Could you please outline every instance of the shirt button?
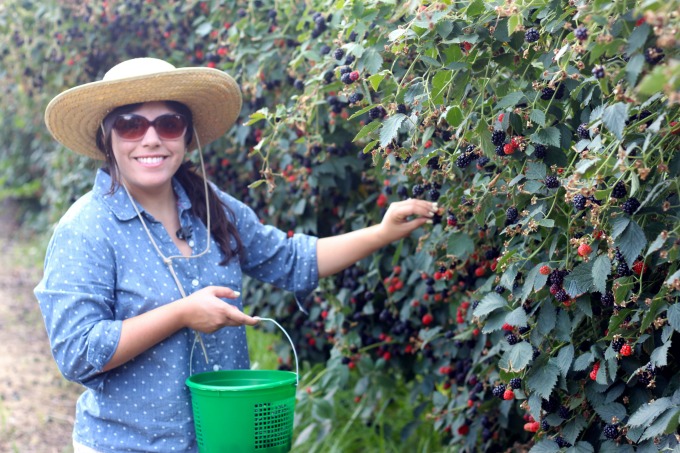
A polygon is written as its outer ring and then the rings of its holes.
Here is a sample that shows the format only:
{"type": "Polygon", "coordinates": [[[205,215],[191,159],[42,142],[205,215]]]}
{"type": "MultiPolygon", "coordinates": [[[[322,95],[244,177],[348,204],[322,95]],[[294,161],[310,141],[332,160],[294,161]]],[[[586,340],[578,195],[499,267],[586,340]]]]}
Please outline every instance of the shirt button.
{"type": "Polygon", "coordinates": [[[213,364],[213,370],[215,371],[219,371],[220,368],[219,365],[215,364],[214,366],[213,364]]]}
{"type": "Polygon", "coordinates": [[[199,281],[197,279],[193,279],[195,280],[192,280],[192,285],[195,287],[199,285],[199,281]]]}
{"type": "Polygon", "coordinates": [[[191,239],[188,243],[189,246],[192,247],[194,246],[194,241],[192,240],[191,239]]]}

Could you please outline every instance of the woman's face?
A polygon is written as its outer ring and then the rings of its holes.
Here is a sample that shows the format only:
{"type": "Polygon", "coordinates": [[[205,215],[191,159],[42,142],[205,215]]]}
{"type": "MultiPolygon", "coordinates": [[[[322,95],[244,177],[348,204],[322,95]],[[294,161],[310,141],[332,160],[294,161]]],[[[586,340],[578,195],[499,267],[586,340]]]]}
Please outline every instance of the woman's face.
{"type": "MultiPolygon", "coordinates": [[[[184,138],[186,131],[180,136],[173,139],[161,138],[155,127],[149,126],[141,138],[133,140],[126,140],[120,135],[114,126],[111,136],[111,141],[113,152],[121,180],[126,186],[133,196],[148,196],[162,193],[171,188],[171,179],[183,161],[185,156],[186,146],[184,138]]],[[[161,115],[177,113],[162,102],[149,102],[141,105],[130,113],[146,118],[150,123],[161,115]]]]}

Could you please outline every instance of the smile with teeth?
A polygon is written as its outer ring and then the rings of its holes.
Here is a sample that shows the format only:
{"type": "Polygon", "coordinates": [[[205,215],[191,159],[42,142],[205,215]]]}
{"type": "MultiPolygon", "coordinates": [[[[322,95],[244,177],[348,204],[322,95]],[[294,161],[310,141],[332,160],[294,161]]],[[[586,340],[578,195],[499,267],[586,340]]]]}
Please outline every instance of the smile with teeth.
{"type": "Polygon", "coordinates": [[[166,158],[161,156],[160,156],[157,156],[153,157],[141,157],[137,158],[138,161],[143,164],[153,165],[161,162],[166,158]]]}

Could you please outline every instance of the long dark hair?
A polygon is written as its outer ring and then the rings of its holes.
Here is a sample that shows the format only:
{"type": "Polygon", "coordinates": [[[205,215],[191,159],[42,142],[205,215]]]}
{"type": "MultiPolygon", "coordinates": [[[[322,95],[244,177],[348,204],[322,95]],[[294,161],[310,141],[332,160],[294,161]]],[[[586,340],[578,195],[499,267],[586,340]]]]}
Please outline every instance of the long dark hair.
{"type": "MultiPolygon", "coordinates": [[[[235,217],[233,211],[219,199],[212,187],[208,184],[207,191],[210,209],[211,228],[211,235],[218,244],[224,256],[219,265],[226,265],[231,259],[242,255],[243,245],[235,225],[228,219],[235,217]]],[[[129,104],[115,109],[106,116],[102,123],[102,128],[98,131],[96,139],[98,148],[104,155],[106,163],[105,168],[111,176],[111,186],[108,193],[114,193],[120,185],[120,177],[112,148],[111,134],[114,121],[119,115],[132,112],[142,104],[129,104]]],[[[207,218],[204,180],[202,175],[198,173],[194,164],[188,160],[181,164],[174,176],[185,190],[192,204],[192,212],[207,226],[207,218]]],[[[187,118],[188,127],[185,136],[186,146],[191,142],[193,134],[192,120],[193,116],[189,108],[184,104],[174,101],[165,101],[167,107],[187,118]]]]}

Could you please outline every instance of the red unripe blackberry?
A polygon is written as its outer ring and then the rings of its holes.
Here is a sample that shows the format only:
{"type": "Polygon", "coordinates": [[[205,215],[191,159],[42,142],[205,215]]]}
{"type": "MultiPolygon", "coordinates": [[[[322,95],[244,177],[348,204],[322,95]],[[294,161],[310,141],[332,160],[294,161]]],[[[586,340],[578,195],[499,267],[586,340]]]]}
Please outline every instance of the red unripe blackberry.
{"type": "Polygon", "coordinates": [[[359,78],[359,72],[357,71],[353,71],[349,73],[351,81],[357,81],[359,78]]]}
{"type": "Polygon", "coordinates": [[[515,153],[516,147],[511,144],[512,143],[508,143],[504,145],[503,146],[503,153],[506,155],[510,155],[515,153]]]}
{"type": "Polygon", "coordinates": [[[629,344],[625,344],[621,347],[620,352],[622,356],[628,356],[632,355],[632,348],[629,344]]]}
{"type": "Polygon", "coordinates": [[[510,400],[514,399],[514,393],[511,388],[506,388],[503,394],[503,399],[506,400],[510,400]]]}
{"type": "Polygon", "coordinates": [[[544,265],[539,269],[539,273],[542,275],[548,275],[551,273],[551,269],[550,266],[546,265],[544,265]]]}
{"type": "Polygon", "coordinates": [[[581,257],[585,257],[589,255],[592,251],[592,247],[589,245],[584,243],[580,245],[579,246],[577,252],[581,257]]]}
{"type": "Polygon", "coordinates": [[[537,432],[540,428],[540,423],[535,421],[536,422],[533,422],[525,423],[524,427],[524,431],[525,430],[529,432],[537,432]]]}
{"type": "Polygon", "coordinates": [[[535,28],[531,28],[525,31],[525,41],[529,43],[532,43],[537,41],[540,39],[540,35],[538,31],[535,28]]]}
{"type": "Polygon", "coordinates": [[[430,325],[433,321],[433,316],[430,314],[428,313],[424,315],[421,320],[424,326],[425,325],[430,325]]]}

